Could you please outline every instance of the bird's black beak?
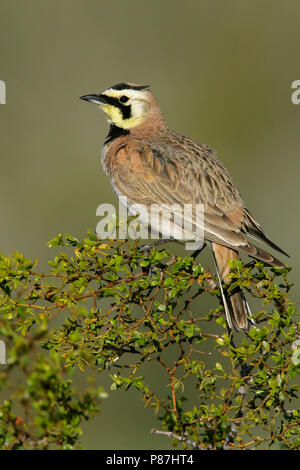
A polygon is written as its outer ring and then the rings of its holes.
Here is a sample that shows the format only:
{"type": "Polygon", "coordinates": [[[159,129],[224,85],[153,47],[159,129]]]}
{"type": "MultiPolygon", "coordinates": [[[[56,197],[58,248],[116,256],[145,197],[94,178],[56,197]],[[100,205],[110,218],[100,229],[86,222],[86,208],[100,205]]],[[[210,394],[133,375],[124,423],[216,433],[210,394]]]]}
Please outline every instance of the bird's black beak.
{"type": "Polygon", "coordinates": [[[99,94],[88,94],[90,95],[85,95],[80,97],[80,99],[97,104],[104,105],[108,104],[107,103],[107,98],[105,95],[99,94]]]}

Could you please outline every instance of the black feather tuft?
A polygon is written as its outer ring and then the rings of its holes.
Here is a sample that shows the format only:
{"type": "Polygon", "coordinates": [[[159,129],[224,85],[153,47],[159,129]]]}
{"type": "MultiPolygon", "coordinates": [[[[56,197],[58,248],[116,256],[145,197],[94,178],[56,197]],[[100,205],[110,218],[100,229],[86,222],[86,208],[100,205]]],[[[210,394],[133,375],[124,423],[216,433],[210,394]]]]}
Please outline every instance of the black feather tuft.
{"type": "Polygon", "coordinates": [[[149,85],[144,86],[140,85],[134,85],[123,82],[124,83],[120,83],[109,88],[116,90],[124,90],[128,89],[139,90],[146,90],[151,86],[149,85]]]}

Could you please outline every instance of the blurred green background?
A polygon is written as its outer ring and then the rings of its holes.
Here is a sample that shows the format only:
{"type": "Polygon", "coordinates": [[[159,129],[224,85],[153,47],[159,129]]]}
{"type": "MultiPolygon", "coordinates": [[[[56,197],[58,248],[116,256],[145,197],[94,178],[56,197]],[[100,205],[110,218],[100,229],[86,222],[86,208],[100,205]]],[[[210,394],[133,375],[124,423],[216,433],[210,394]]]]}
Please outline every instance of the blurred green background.
{"type": "MultiPolygon", "coordinates": [[[[83,238],[87,228],[94,230],[97,224],[96,209],[99,204],[117,202],[100,164],[100,148],[108,130],[104,117],[95,107],[77,99],[80,95],[102,91],[111,85],[125,81],[150,84],[170,127],[216,149],[219,157],[231,172],[242,193],[245,203],[272,239],[292,256],[288,261],[294,268],[289,278],[300,283],[300,268],[297,264],[299,252],[299,187],[300,107],[291,103],[291,83],[300,78],[299,41],[300,0],[174,0],[128,1],[114,0],[0,0],[0,79],[7,83],[7,105],[0,105],[0,146],[1,158],[0,189],[1,251],[7,254],[17,249],[32,258],[39,257],[41,270],[47,268],[47,262],[55,253],[45,246],[47,241],[60,232],[83,238]]],[[[149,430],[157,423],[152,409],[144,409],[135,392],[122,393],[116,391],[104,402],[101,416],[86,425],[83,443],[87,448],[110,449],[168,448],[170,443],[167,438],[150,435],[149,430]]],[[[204,265],[211,265],[210,255],[207,249],[200,259],[204,265]]],[[[106,376],[100,379],[107,389],[110,382],[106,376]]],[[[298,289],[294,287],[293,300],[298,303],[298,289]]],[[[156,377],[158,384],[166,379],[156,377]]],[[[205,311],[207,304],[200,304],[205,311]]]]}

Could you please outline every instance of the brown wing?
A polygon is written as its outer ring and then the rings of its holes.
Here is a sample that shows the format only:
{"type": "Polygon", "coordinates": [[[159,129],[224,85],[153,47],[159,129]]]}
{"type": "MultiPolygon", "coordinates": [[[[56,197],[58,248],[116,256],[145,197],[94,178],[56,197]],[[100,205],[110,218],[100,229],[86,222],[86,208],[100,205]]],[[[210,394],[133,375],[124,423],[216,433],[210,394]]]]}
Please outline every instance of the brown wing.
{"type": "MultiPolygon", "coordinates": [[[[204,204],[204,237],[208,240],[237,250],[241,249],[251,256],[259,256],[258,248],[248,242],[245,236],[244,213],[244,206],[240,195],[231,177],[223,165],[217,159],[211,150],[186,138],[184,142],[174,142],[172,138],[168,141],[165,136],[163,142],[159,141],[148,143],[143,140],[133,139],[118,149],[113,157],[107,156],[109,163],[109,172],[112,177],[112,183],[117,194],[126,195],[130,204],[134,203],[145,204],[148,208],[152,204],[204,204]]],[[[271,263],[274,258],[270,255],[266,254],[264,261],[271,263]]],[[[197,226],[197,222],[191,214],[190,226],[197,226]]],[[[260,249],[261,257],[264,252],[260,249]]]]}
{"type": "Polygon", "coordinates": [[[245,207],[244,209],[244,224],[247,235],[254,239],[258,241],[262,241],[272,247],[272,248],[288,257],[289,257],[289,255],[267,237],[262,228],[245,207]]]}

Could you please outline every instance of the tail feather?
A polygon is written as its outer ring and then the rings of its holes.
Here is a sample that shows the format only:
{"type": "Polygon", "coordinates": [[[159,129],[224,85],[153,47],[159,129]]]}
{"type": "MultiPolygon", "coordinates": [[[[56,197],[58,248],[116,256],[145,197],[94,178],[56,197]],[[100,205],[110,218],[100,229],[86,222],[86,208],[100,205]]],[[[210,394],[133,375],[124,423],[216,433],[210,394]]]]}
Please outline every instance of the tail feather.
{"type": "Polygon", "coordinates": [[[246,300],[243,291],[240,289],[238,289],[234,292],[229,295],[225,295],[230,314],[231,324],[232,322],[232,328],[237,331],[243,330],[244,331],[248,331],[253,323],[253,319],[252,322],[249,317],[251,313],[249,306],[246,300]]]}
{"type": "MultiPolygon", "coordinates": [[[[234,249],[212,242],[211,243],[212,249],[217,270],[228,327],[237,331],[249,330],[251,326],[251,321],[249,317],[251,313],[243,292],[240,288],[236,288],[233,292],[228,292],[222,286],[231,280],[228,275],[230,270],[228,262],[230,260],[238,259],[238,252],[234,249]]],[[[279,268],[284,268],[285,264],[280,261],[273,255],[249,242],[237,248],[257,260],[262,261],[267,264],[279,268]]],[[[249,211],[245,210],[246,223],[248,235],[256,239],[260,239],[267,243],[278,251],[286,255],[287,254],[267,238],[259,224],[254,220],[249,211]]]]}
{"type": "Polygon", "coordinates": [[[238,331],[247,331],[250,329],[252,322],[249,317],[251,313],[249,306],[241,289],[237,288],[232,292],[229,293],[224,290],[223,284],[229,281],[228,274],[230,270],[228,263],[228,260],[238,259],[238,254],[236,251],[220,245],[212,243],[212,249],[217,270],[218,277],[225,311],[226,319],[229,328],[238,331]]]}

